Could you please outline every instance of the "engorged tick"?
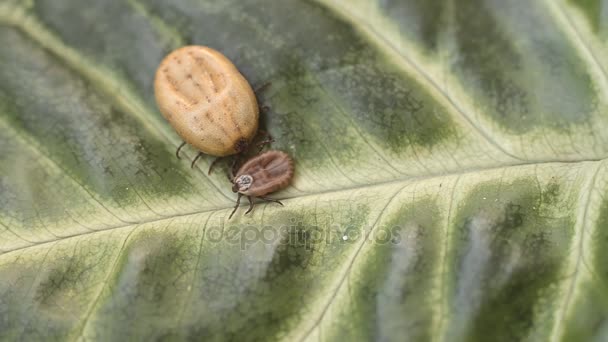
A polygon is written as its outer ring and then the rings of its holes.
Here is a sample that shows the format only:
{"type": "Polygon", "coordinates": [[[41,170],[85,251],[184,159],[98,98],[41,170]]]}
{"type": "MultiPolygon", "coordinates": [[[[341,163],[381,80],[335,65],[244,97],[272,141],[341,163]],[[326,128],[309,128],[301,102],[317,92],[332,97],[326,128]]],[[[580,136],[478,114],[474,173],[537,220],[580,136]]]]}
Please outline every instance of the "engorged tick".
{"type": "MultiPolygon", "coordinates": [[[[247,81],[230,60],[216,50],[203,46],[185,46],[174,51],[164,58],[156,72],[154,86],[156,100],[160,110],[163,115],[184,141],[177,149],[176,155],[179,159],[180,149],[187,143],[195,147],[200,151],[191,163],[192,168],[196,161],[203,153],[218,157],[240,154],[247,150],[258,131],[259,115],[259,108],[255,93],[247,81]]],[[[264,143],[272,141],[267,139],[264,143]]]]}
{"type": "Polygon", "coordinates": [[[281,151],[272,150],[263,153],[252,158],[243,165],[231,179],[233,192],[238,193],[237,203],[229,218],[230,219],[236,211],[240,204],[241,196],[246,195],[251,205],[245,214],[251,212],[253,208],[253,204],[252,197],[277,203],[283,205],[280,201],[265,197],[268,194],[284,188],[289,185],[294,173],[294,167],[292,159],[285,153],[281,151]]]}

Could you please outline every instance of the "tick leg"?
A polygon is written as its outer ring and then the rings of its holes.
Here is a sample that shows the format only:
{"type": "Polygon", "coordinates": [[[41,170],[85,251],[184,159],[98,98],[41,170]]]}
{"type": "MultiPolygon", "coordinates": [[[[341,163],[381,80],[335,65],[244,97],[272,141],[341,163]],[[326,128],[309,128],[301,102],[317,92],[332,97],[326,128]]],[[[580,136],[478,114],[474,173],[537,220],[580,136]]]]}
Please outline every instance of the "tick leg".
{"type": "Polygon", "coordinates": [[[234,178],[238,169],[239,155],[235,155],[230,169],[230,175],[229,179],[232,181],[234,178]]]}
{"type": "Polygon", "coordinates": [[[267,131],[262,129],[258,129],[258,136],[263,137],[265,139],[269,137],[270,137],[269,131],[268,133],[267,131]]]}
{"type": "Polygon", "coordinates": [[[233,215],[236,211],[240,204],[240,202],[242,195],[241,193],[238,193],[238,196],[236,204],[234,208],[229,217],[229,221],[233,215]]]}
{"type": "Polygon", "coordinates": [[[248,200],[249,200],[250,206],[246,213],[245,214],[245,215],[252,211],[254,204],[251,196],[247,196],[248,200]]]}
{"type": "Polygon", "coordinates": [[[256,95],[263,91],[271,85],[271,82],[267,82],[265,83],[264,83],[260,86],[256,87],[254,91],[256,95]]]}
{"type": "Polygon", "coordinates": [[[264,139],[256,144],[259,148],[258,153],[260,153],[264,147],[265,146],[275,141],[269,133],[265,131],[261,130],[259,132],[260,136],[264,137],[264,139]]]}
{"type": "Polygon", "coordinates": [[[227,175],[228,180],[232,183],[234,184],[234,172],[233,174],[232,170],[230,170],[227,175]]]}
{"type": "Polygon", "coordinates": [[[181,159],[180,155],[179,154],[180,151],[185,144],[186,146],[186,142],[184,141],[177,149],[175,155],[176,153],[176,157],[179,159],[181,159]]]}
{"type": "MultiPolygon", "coordinates": [[[[256,88],[255,88],[254,92],[257,100],[260,102],[260,93],[262,92],[271,85],[271,82],[266,82],[260,86],[256,88]]],[[[269,111],[270,108],[268,106],[264,105],[263,105],[261,106],[260,106],[259,110],[261,114],[264,114],[269,111]]]]}
{"type": "Polygon", "coordinates": [[[196,162],[203,154],[202,152],[199,152],[192,162],[191,164],[191,168],[194,168],[194,166],[196,162]]]}
{"type": "Polygon", "coordinates": [[[269,137],[258,143],[256,145],[260,147],[259,151],[258,152],[262,150],[265,146],[270,144],[276,140],[272,139],[269,135],[269,137]]]}
{"type": "Polygon", "coordinates": [[[215,158],[213,162],[211,164],[208,170],[208,175],[210,175],[212,171],[212,170],[215,166],[222,158],[223,157],[219,157],[215,158]]]}
{"type": "Polygon", "coordinates": [[[256,197],[265,201],[272,202],[279,204],[282,206],[283,206],[282,202],[278,201],[280,200],[271,199],[273,198],[263,197],[256,197]]]}

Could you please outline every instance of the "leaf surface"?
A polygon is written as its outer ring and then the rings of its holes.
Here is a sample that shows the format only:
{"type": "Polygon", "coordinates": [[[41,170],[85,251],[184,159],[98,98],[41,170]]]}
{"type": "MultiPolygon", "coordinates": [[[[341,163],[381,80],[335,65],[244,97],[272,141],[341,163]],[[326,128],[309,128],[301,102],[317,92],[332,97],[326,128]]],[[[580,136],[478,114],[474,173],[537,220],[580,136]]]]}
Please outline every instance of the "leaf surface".
{"type": "Polygon", "coordinates": [[[585,0],[520,2],[489,0],[416,1],[262,0],[249,1],[141,0],[84,2],[75,0],[37,1],[4,0],[0,5],[0,181],[0,340],[404,340],[602,340],[608,338],[608,269],[604,261],[608,232],[608,169],[608,48],[607,1],[585,0]],[[224,174],[226,166],[209,176],[205,173],[212,158],[204,158],[193,171],[188,162],[197,152],[186,148],[180,161],[173,154],[181,140],[158,112],[153,97],[153,76],[158,63],[169,51],[186,44],[210,45],[229,57],[254,86],[273,82],[260,98],[272,109],[263,115],[262,124],[275,138],[274,148],[288,152],[297,163],[293,186],[275,195],[286,205],[260,204],[246,217],[242,207],[231,221],[226,220],[236,199],[224,174]]]}

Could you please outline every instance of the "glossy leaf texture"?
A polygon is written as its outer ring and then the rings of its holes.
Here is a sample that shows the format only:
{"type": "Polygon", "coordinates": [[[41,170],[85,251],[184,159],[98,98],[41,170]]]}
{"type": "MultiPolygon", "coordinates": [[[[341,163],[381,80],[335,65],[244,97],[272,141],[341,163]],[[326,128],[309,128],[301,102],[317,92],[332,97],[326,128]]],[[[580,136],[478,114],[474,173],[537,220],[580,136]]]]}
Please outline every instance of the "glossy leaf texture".
{"type": "Polygon", "coordinates": [[[105,0],[2,0],[0,8],[0,340],[184,340],[335,341],[606,340],[608,336],[608,197],[608,0],[505,0],[249,0],[105,0]],[[206,170],[213,158],[203,158],[194,170],[188,162],[197,152],[186,148],[180,161],[173,154],[181,141],[154,106],[153,75],[162,57],[177,47],[189,44],[207,45],[226,53],[254,86],[273,82],[260,96],[269,108],[261,123],[275,138],[274,148],[288,152],[297,163],[293,186],[273,196],[286,205],[260,203],[247,217],[242,207],[231,221],[227,219],[236,198],[226,178],[226,164],[208,178],[206,170]]]}

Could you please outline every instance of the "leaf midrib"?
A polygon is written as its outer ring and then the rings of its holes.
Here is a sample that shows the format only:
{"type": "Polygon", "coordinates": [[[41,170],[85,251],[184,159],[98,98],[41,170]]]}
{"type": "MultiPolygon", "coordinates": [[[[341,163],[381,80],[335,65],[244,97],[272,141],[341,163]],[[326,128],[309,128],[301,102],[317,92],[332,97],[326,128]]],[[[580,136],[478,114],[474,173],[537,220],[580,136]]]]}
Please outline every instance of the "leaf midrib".
{"type": "MultiPolygon", "coordinates": [[[[608,157],[600,159],[587,159],[575,161],[566,161],[556,162],[552,161],[532,163],[521,163],[495,167],[481,168],[477,168],[456,172],[417,177],[403,178],[370,184],[353,186],[341,189],[333,189],[308,193],[307,194],[281,198],[286,207],[292,199],[302,199],[332,194],[336,194],[367,189],[380,188],[390,184],[397,185],[426,181],[441,178],[447,178],[457,176],[464,176],[476,173],[482,173],[511,168],[515,168],[536,165],[552,165],[556,166],[565,165],[590,163],[586,167],[607,161],[608,157]]],[[[9,254],[31,248],[35,248],[47,244],[110,231],[130,228],[135,226],[161,222],[177,218],[186,217],[234,209],[231,205],[212,209],[182,213],[178,213],[170,216],[158,217],[138,221],[128,224],[111,226],[96,230],[91,230],[80,233],[63,236],[57,239],[50,239],[26,246],[5,250],[0,254],[0,258],[9,254]]]]}

